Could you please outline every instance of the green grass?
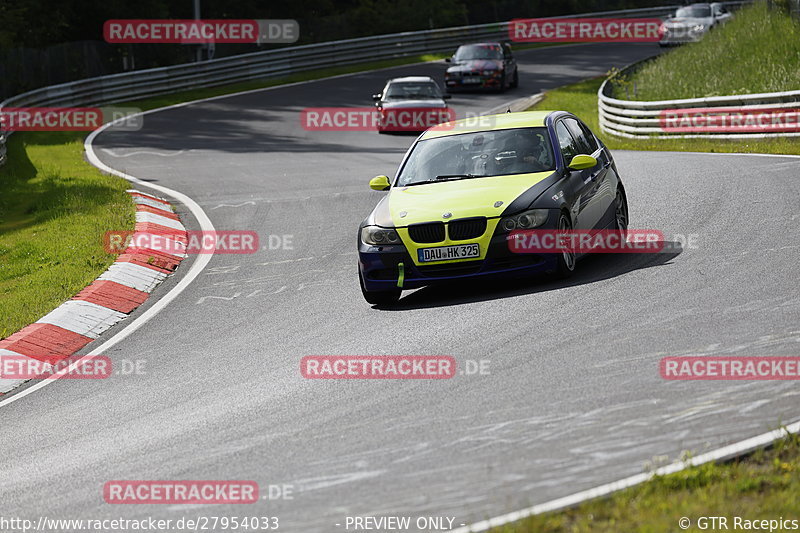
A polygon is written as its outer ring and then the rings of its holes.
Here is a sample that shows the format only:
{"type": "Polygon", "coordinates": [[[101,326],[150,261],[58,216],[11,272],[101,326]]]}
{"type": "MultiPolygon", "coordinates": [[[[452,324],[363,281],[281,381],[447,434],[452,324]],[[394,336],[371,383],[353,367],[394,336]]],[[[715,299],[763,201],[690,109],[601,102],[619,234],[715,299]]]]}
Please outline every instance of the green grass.
{"type": "Polygon", "coordinates": [[[84,133],[25,132],[13,134],[8,143],[8,162],[0,170],[0,339],[7,336],[44,315],[89,284],[114,261],[114,257],[103,250],[101,238],[105,231],[133,229],[135,207],[125,191],[130,186],[126,180],[104,175],[82,160],[84,133]]]}
{"type": "Polygon", "coordinates": [[[657,476],[642,485],[618,492],[607,498],[591,501],[565,511],[534,516],[504,527],[493,529],[492,533],[562,532],[566,533],[611,532],[681,532],[678,522],[681,517],[688,517],[692,525],[685,531],[702,531],[698,526],[698,518],[705,516],[728,516],[728,527],[733,530],[733,517],[738,516],[749,520],[786,518],[800,519],[797,513],[800,500],[800,438],[792,434],[767,450],[760,450],[748,456],[723,464],[709,463],[666,476],[657,476]]]}
{"type": "Polygon", "coordinates": [[[720,28],[709,32],[702,41],[681,46],[646,64],[630,77],[631,85],[635,84],[635,93],[629,88],[631,99],[648,100],[675,99],[796,90],[800,89],[800,23],[781,10],[768,8],[766,2],[759,1],[736,12],[733,19],[720,28]]]}
{"type": "Polygon", "coordinates": [[[529,109],[534,110],[540,109],[567,110],[579,116],[603,141],[611,149],[662,151],[723,152],[789,154],[800,155],[800,139],[796,138],[753,139],[749,140],[705,139],[670,139],[666,138],[636,139],[626,139],[604,134],[600,129],[598,115],[597,92],[604,78],[594,78],[547,92],[544,99],[529,109]]]}

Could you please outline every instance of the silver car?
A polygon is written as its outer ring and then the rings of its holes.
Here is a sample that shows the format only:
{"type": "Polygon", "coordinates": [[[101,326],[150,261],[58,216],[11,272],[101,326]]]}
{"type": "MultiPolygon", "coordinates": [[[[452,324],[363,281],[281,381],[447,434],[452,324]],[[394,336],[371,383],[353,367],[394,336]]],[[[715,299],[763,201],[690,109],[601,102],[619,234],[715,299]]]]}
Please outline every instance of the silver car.
{"type": "Polygon", "coordinates": [[[414,132],[418,133],[438,124],[454,119],[454,113],[445,102],[452,97],[442,93],[438,85],[432,78],[425,76],[410,76],[388,80],[383,90],[372,96],[379,114],[378,133],[393,132],[414,132]]]}
{"type": "Polygon", "coordinates": [[[731,15],[721,3],[698,3],[679,8],[674,15],[663,22],[660,28],[660,34],[661,38],[659,42],[660,46],[666,46],[699,41],[715,26],[729,19],[731,15]]]}

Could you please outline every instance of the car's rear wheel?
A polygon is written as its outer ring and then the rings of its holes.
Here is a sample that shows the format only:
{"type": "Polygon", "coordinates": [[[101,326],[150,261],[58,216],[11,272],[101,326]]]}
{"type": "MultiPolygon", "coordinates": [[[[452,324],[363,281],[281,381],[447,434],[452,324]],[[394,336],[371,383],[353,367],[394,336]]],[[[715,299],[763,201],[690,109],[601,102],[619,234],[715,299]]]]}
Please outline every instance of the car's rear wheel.
{"type": "MultiPolygon", "coordinates": [[[[575,270],[576,262],[576,254],[569,248],[565,248],[558,257],[557,262],[557,275],[562,278],[566,278],[572,275],[575,270]]],[[[558,226],[558,234],[567,234],[571,233],[572,227],[571,221],[566,214],[562,212],[559,219],[558,226]]],[[[566,242],[570,242],[568,238],[566,242]]]]}
{"type": "Polygon", "coordinates": [[[515,70],[510,87],[513,88],[517,88],[519,84],[519,79],[518,70],[515,70]]]}
{"type": "Polygon", "coordinates": [[[402,292],[400,289],[385,291],[368,291],[365,287],[363,277],[359,270],[359,280],[363,297],[369,304],[376,305],[385,305],[395,303],[399,300],[402,292]]]}
{"type": "Polygon", "coordinates": [[[618,188],[617,191],[615,201],[615,229],[619,231],[624,235],[627,235],[629,219],[627,199],[622,188],[618,188]]]}

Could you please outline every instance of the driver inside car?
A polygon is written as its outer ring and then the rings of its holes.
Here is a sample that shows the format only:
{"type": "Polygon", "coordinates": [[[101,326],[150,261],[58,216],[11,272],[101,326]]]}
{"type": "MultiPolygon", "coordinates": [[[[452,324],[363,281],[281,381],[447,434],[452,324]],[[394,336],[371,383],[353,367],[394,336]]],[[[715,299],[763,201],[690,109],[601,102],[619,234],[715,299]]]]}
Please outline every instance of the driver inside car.
{"type": "Polygon", "coordinates": [[[494,166],[497,174],[513,174],[537,172],[545,170],[549,167],[549,161],[544,141],[540,134],[521,131],[510,131],[501,150],[494,155],[494,166]]]}

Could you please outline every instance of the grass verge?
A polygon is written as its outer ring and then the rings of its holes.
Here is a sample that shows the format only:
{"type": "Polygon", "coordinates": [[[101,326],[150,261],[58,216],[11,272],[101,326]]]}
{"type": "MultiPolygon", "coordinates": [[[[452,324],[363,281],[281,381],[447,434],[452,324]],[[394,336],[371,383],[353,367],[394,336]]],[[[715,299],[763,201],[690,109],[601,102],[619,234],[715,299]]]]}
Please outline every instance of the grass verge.
{"type": "Polygon", "coordinates": [[[766,2],[758,1],[737,11],[733,19],[720,28],[710,31],[702,41],[678,47],[647,63],[629,77],[629,90],[635,85],[635,93],[631,92],[631,99],[646,100],[678,99],[795,90],[800,89],[800,23],[783,10],[768,6],[766,2]]]}
{"type": "Polygon", "coordinates": [[[133,229],[135,208],[125,190],[130,187],[127,181],[103,174],[82,160],[84,133],[66,132],[28,132],[12,135],[8,143],[8,162],[0,170],[0,338],[4,338],[47,313],[90,283],[115,260],[102,249],[101,236],[107,230],[133,229]]]}
{"type": "Polygon", "coordinates": [[[599,126],[597,92],[604,78],[600,77],[584,81],[547,92],[544,99],[530,109],[548,109],[569,111],[580,117],[603,141],[611,149],[662,151],[677,151],[735,153],[763,153],[800,155],[800,138],[782,138],[741,140],[725,139],[675,139],[654,137],[650,139],[627,139],[603,134],[599,126]]]}
{"type": "MultiPolygon", "coordinates": [[[[760,450],[748,456],[723,464],[709,463],[664,476],[656,476],[646,483],[614,494],[607,498],[591,501],[565,511],[534,516],[500,528],[493,529],[492,533],[565,532],[573,533],[606,532],[635,532],[703,531],[702,517],[718,516],[727,518],[728,529],[770,531],[770,527],[761,525],[735,528],[735,517],[745,520],[777,520],[782,518],[796,521],[794,526],[790,523],[784,527],[772,527],[772,531],[786,531],[800,527],[800,517],[797,513],[800,492],[800,436],[791,435],[766,450],[760,450]],[[679,519],[687,517],[691,525],[686,529],[680,528],[679,519]]],[[[727,528],[711,527],[710,519],[705,530],[722,531],[727,528]]]]}

